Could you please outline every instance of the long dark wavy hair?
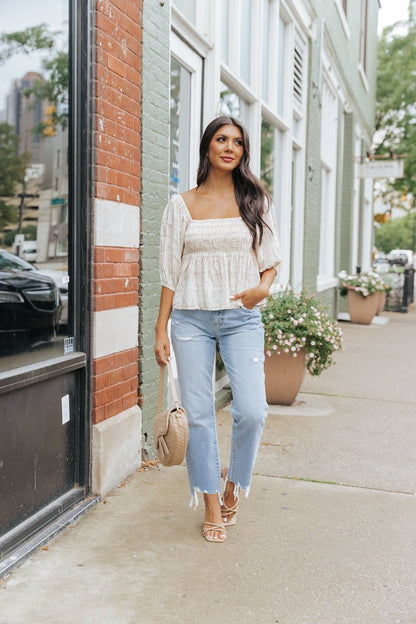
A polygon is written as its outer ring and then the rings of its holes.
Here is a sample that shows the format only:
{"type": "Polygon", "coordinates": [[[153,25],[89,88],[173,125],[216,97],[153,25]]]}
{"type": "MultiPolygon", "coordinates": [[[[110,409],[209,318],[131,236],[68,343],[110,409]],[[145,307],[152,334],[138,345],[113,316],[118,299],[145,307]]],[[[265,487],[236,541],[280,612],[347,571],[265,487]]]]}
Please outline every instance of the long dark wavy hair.
{"type": "Polygon", "coordinates": [[[261,244],[264,228],[269,226],[263,220],[265,205],[270,210],[271,198],[260,181],[252,172],[249,165],[250,151],[248,132],[240,121],[232,117],[226,116],[219,116],[209,123],[204,132],[200,144],[200,158],[197,179],[197,187],[201,186],[209,176],[210,164],[208,157],[208,151],[211,140],[220,127],[227,125],[236,126],[241,132],[243,143],[243,155],[239,164],[232,172],[235,196],[243,220],[247,226],[252,236],[252,248],[256,249],[256,243],[261,244]]]}

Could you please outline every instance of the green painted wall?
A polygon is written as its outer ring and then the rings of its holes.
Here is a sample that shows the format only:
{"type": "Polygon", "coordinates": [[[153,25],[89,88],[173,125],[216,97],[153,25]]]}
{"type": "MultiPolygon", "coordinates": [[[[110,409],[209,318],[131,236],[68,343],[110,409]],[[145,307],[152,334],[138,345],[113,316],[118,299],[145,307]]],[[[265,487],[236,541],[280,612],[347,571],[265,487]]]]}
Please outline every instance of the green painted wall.
{"type": "Polygon", "coordinates": [[[141,228],[141,246],[140,312],[139,333],[140,357],[140,371],[139,375],[140,393],[143,398],[142,446],[145,456],[152,458],[154,454],[152,427],[153,418],[156,413],[159,372],[154,356],[154,326],[158,311],[160,290],[159,273],[159,233],[161,217],[168,198],[169,164],[169,105],[170,81],[170,2],[161,2],[154,0],[143,0],[143,88],[142,111],[142,179],[141,228]]]}
{"type": "MultiPolygon", "coordinates": [[[[320,81],[321,44],[323,40],[327,41],[339,75],[342,81],[353,112],[345,113],[340,104],[339,109],[340,117],[337,160],[335,242],[335,276],[341,269],[350,270],[351,266],[352,238],[352,219],[354,192],[354,154],[355,126],[357,121],[370,139],[373,133],[375,102],[376,72],[376,52],[378,0],[369,0],[367,42],[367,89],[359,73],[361,4],[358,0],[348,2],[347,19],[350,37],[347,37],[334,0],[312,0],[311,3],[317,15],[315,36],[310,43],[309,58],[309,91],[307,117],[306,162],[308,173],[305,185],[304,286],[312,291],[316,291],[316,277],[319,271],[319,248],[321,192],[320,161],[321,107],[316,88],[320,81]],[[325,39],[321,36],[325,28],[325,39]]],[[[319,297],[335,315],[338,309],[343,309],[343,301],[338,296],[337,288],[330,288],[319,293],[319,297]]],[[[364,184],[360,183],[360,199],[364,184]]],[[[359,224],[363,217],[359,214],[359,224]]]]}
{"type": "MultiPolygon", "coordinates": [[[[316,291],[316,278],[319,267],[319,252],[321,197],[320,162],[321,112],[318,92],[314,86],[319,84],[320,59],[320,48],[318,43],[311,43],[309,53],[309,71],[306,144],[306,167],[307,171],[305,185],[304,239],[303,280],[304,287],[311,291],[316,291]]],[[[320,30],[321,24],[318,24],[318,31],[316,35],[316,41],[320,41],[320,30]]]]}
{"type": "Polygon", "coordinates": [[[361,0],[348,0],[347,5],[347,20],[350,36],[347,37],[341,21],[339,13],[334,0],[312,0],[311,4],[319,18],[324,18],[327,37],[330,43],[333,55],[337,60],[337,68],[342,77],[344,83],[349,86],[349,94],[355,102],[356,108],[359,113],[361,123],[371,137],[373,131],[376,82],[376,56],[378,0],[368,0],[367,59],[366,77],[368,82],[368,91],[367,91],[359,74],[358,67],[360,55],[361,0]]]}

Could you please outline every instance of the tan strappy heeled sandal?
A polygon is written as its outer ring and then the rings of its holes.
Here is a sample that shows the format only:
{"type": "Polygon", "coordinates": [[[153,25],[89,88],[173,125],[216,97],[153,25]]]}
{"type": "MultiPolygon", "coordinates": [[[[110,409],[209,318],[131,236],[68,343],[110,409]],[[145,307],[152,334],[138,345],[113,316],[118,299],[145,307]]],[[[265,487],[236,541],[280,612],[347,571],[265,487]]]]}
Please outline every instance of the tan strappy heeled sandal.
{"type": "Polygon", "coordinates": [[[237,519],[237,514],[239,503],[239,499],[229,508],[224,502],[221,508],[221,512],[223,521],[226,527],[230,527],[236,525],[237,519]]]}
{"type": "Polygon", "coordinates": [[[203,537],[209,542],[216,542],[221,543],[225,541],[227,536],[226,536],[224,524],[218,524],[210,522],[205,521],[203,524],[203,528],[202,533],[203,537]],[[209,535],[210,532],[215,533],[214,537],[209,535]]]}
{"type": "MultiPolygon", "coordinates": [[[[239,505],[239,496],[234,497],[235,501],[233,505],[229,508],[224,501],[221,507],[221,512],[224,525],[227,527],[235,526],[237,521],[237,513],[239,505]]],[[[221,476],[224,480],[224,496],[225,494],[225,488],[227,483],[228,477],[228,467],[226,467],[221,470],[221,476]]]]}

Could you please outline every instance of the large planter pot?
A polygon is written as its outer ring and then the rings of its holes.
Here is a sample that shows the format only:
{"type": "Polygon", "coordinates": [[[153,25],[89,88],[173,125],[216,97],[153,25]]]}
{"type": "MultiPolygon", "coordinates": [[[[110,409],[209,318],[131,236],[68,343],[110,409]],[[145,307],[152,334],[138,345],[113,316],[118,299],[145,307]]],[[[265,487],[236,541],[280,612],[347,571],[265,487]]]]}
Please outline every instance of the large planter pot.
{"type": "Polygon", "coordinates": [[[380,292],[376,293],[378,301],[377,300],[377,305],[375,315],[377,316],[383,311],[386,299],[386,292],[378,291],[380,292]]]}
{"type": "Polygon", "coordinates": [[[268,404],[292,405],[301,387],[306,372],[305,351],[300,351],[295,358],[288,353],[280,352],[280,354],[273,353],[270,357],[266,355],[265,360],[265,375],[266,397],[268,404]]]}
{"type": "Polygon", "coordinates": [[[352,290],[348,290],[348,307],[351,323],[363,324],[367,325],[371,324],[372,320],[376,313],[376,309],[378,302],[378,298],[376,293],[368,296],[369,297],[364,297],[352,290]]]}

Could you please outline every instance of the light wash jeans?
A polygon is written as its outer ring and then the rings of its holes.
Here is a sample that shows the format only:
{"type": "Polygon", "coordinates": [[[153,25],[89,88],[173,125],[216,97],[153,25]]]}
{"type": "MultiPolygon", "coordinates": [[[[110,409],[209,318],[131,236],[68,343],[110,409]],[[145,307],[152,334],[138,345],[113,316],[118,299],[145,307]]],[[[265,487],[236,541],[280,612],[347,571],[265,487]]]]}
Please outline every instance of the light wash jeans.
{"type": "Polygon", "coordinates": [[[171,335],[178,371],[182,405],[187,412],[189,425],[189,440],[186,458],[192,499],[191,503],[198,504],[197,492],[218,493],[221,500],[221,471],[217,437],[213,384],[213,374],[217,343],[229,378],[233,397],[231,411],[233,421],[229,467],[229,478],[236,486],[236,494],[240,487],[248,492],[250,487],[253,469],[267,413],[264,378],[264,333],[259,308],[249,309],[241,308],[211,311],[174,309],[171,314],[171,335]]]}

